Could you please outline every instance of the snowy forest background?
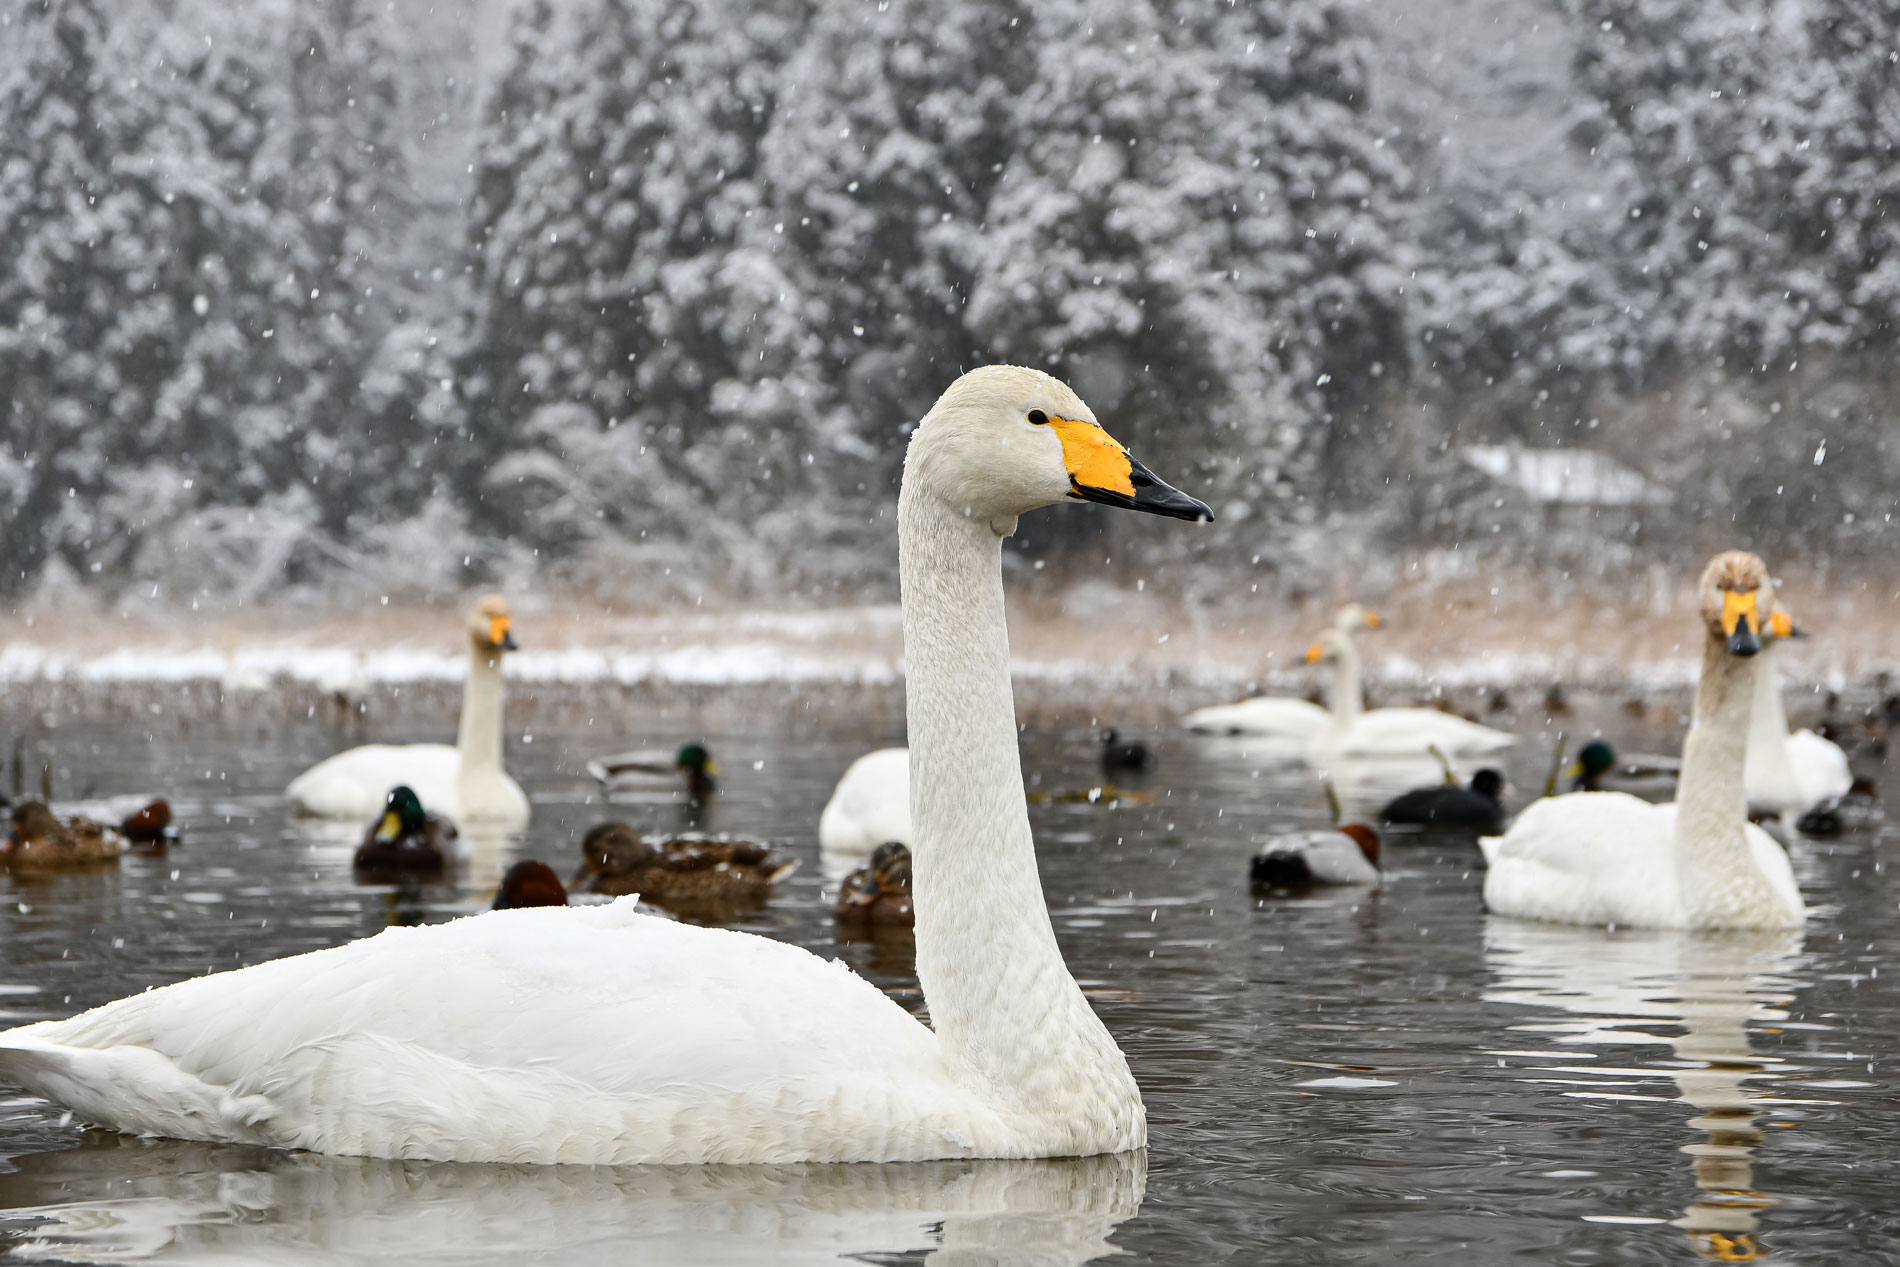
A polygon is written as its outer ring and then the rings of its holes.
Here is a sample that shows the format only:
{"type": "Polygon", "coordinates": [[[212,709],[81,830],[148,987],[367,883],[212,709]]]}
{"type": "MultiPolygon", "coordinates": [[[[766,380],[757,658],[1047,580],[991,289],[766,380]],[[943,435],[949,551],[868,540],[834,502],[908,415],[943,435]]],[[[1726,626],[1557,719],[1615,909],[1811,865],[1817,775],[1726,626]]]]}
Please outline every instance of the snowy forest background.
{"type": "Polygon", "coordinates": [[[1900,234],[1900,0],[1451,0],[1397,14],[1347,0],[939,0],[0,0],[0,588],[21,599],[86,589],[232,601],[347,593],[443,596],[477,584],[574,587],[613,600],[887,597],[894,592],[893,497],[907,429],[959,369],[997,358],[1042,365],[1069,378],[1147,465],[1216,506],[1219,523],[1188,533],[1084,509],[1028,519],[1010,557],[1041,585],[1108,568],[1199,599],[1245,590],[1317,595],[1369,576],[1673,575],[1729,543],[1841,580],[1893,577],[1900,476],[1894,361],[1900,234]],[[1474,453],[1598,451],[1642,476],[1641,493],[1601,497],[1496,478],[1474,453]]]}

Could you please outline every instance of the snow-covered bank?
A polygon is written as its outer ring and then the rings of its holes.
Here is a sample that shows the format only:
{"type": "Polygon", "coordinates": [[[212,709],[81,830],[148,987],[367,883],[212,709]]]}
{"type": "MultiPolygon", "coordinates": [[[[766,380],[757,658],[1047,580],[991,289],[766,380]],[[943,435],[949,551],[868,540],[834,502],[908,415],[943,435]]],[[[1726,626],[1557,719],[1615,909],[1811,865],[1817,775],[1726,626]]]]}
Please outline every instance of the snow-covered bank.
{"type": "MultiPolygon", "coordinates": [[[[406,705],[452,704],[466,662],[449,609],[371,607],[318,614],[280,610],[209,615],[155,609],[129,618],[64,621],[37,615],[0,636],[0,697],[9,705],[82,717],[190,698],[198,709],[256,703],[287,714],[399,696],[406,705]]],[[[613,698],[815,700],[833,695],[901,699],[902,621],[894,604],[802,611],[683,611],[615,615],[578,602],[529,596],[516,603],[523,649],[508,659],[514,698],[526,704],[613,698]]],[[[1030,709],[1094,708],[1161,721],[1188,709],[1260,690],[1301,695],[1321,686],[1320,674],[1302,664],[1305,643],[1329,619],[1320,603],[1235,619],[1173,609],[1139,592],[1115,591],[1051,604],[1025,600],[1011,625],[1019,698],[1030,709]]],[[[1448,603],[1440,596],[1391,604],[1386,628],[1361,640],[1369,692],[1384,704],[1448,697],[1462,709],[1494,706],[1496,694],[1552,687],[1643,697],[1687,689],[1696,663],[1681,651],[1679,613],[1568,612],[1448,603]]],[[[1900,663],[1878,632],[1892,626],[1880,613],[1809,602],[1821,635],[1778,652],[1784,681],[1793,689],[1872,692],[1900,663]]]]}

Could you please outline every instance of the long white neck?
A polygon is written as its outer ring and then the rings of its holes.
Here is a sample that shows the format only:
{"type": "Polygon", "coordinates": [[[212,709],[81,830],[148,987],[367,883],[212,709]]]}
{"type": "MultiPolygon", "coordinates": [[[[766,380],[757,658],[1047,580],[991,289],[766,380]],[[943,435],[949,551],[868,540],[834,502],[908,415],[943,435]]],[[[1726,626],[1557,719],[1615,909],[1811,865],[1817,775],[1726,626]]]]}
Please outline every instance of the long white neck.
{"type": "Polygon", "coordinates": [[[1752,796],[1787,807],[1797,806],[1801,800],[1801,788],[1788,753],[1788,728],[1771,651],[1764,649],[1758,659],[1765,661],[1757,670],[1750,717],[1745,783],[1752,796]]]}
{"type": "Polygon", "coordinates": [[[460,758],[460,779],[501,773],[502,721],[502,677],[500,657],[471,639],[469,671],[466,680],[457,741],[460,758]]]}
{"type": "Polygon", "coordinates": [[[1676,818],[1677,871],[1681,900],[1694,928],[1729,928],[1759,925],[1758,911],[1777,907],[1774,896],[1753,860],[1745,837],[1746,811],[1744,773],[1748,749],[1749,717],[1758,675],[1764,670],[1760,656],[1744,657],[1731,654],[1720,637],[1706,636],[1704,660],[1694,702],[1692,724],[1684,742],[1676,818]]]}
{"type": "Polygon", "coordinates": [[[1140,1101],[1124,1059],[1084,998],[1060,955],[1040,884],[1026,808],[1010,679],[1000,555],[1001,538],[1014,524],[994,525],[951,508],[916,478],[918,451],[914,444],[900,501],[899,532],[911,784],[916,966],[934,1028],[952,1068],[996,1094],[1028,1099],[1055,1093],[1078,1077],[1111,1088],[1138,1114],[1140,1101]]]}
{"type": "Polygon", "coordinates": [[[1342,629],[1336,632],[1336,651],[1333,682],[1330,699],[1335,729],[1342,731],[1349,727],[1363,713],[1363,700],[1360,663],[1350,634],[1342,629]]]}

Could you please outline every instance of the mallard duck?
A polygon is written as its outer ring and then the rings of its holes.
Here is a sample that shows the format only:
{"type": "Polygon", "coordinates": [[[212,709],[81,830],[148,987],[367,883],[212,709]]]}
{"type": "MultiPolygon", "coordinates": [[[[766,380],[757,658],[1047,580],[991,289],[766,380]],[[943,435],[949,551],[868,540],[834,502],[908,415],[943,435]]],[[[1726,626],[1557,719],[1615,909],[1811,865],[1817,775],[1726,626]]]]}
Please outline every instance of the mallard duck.
{"type": "Polygon", "coordinates": [[[610,797],[616,792],[654,787],[656,778],[682,777],[688,797],[695,801],[706,801],[717,791],[719,770],[707,747],[702,742],[692,742],[682,746],[670,760],[660,754],[651,752],[631,752],[589,760],[586,765],[587,772],[601,784],[604,794],[610,797]]]}
{"type": "Polygon", "coordinates": [[[352,861],[355,869],[363,878],[375,879],[385,876],[422,876],[440,874],[459,847],[459,834],[454,824],[441,815],[426,811],[415,791],[403,784],[387,792],[383,814],[368,830],[352,861]]]}
{"type": "Polygon", "coordinates": [[[1499,771],[1489,768],[1477,770],[1466,787],[1447,782],[1411,790],[1393,799],[1382,808],[1380,817],[1387,823],[1413,825],[1441,829],[1495,834],[1503,829],[1505,814],[1501,799],[1505,781],[1499,771]]]}
{"type": "Polygon", "coordinates": [[[504,876],[491,908],[496,910],[546,906],[567,906],[569,902],[567,890],[551,867],[537,860],[521,860],[513,864],[504,876]]]}
{"type": "Polygon", "coordinates": [[[911,892],[911,853],[904,844],[893,841],[884,843],[874,850],[867,866],[855,869],[843,881],[835,906],[835,917],[841,924],[911,927],[915,923],[911,892]]]}
{"type": "Polygon", "coordinates": [[[1250,862],[1250,881],[1255,888],[1293,888],[1330,885],[1367,885],[1379,883],[1380,838],[1372,828],[1362,823],[1349,823],[1333,829],[1293,832],[1271,838],[1250,862]]]}
{"type": "Polygon", "coordinates": [[[520,787],[502,768],[502,659],[517,648],[506,601],[496,594],[481,598],[467,615],[467,636],[470,660],[456,744],[368,745],[348,750],[318,763],[293,780],[286,791],[295,814],[324,818],[359,820],[379,811],[392,784],[414,787],[428,806],[463,826],[524,827],[530,819],[529,802],[520,787]]]}
{"type": "Polygon", "coordinates": [[[1116,731],[1110,728],[1104,732],[1102,738],[1101,767],[1106,776],[1149,773],[1155,769],[1157,762],[1155,755],[1144,742],[1121,740],[1116,731]]]}
{"type": "Polygon", "coordinates": [[[174,821],[171,808],[167,800],[158,798],[124,818],[119,827],[120,832],[133,846],[136,853],[159,853],[180,837],[174,821]]]}
{"type": "Polygon", "coordinates": [[[744,903],[764,900],[773,885],[796,870],[799,861],[778,855],[769,844],[747,840],[686,836],[651,843],[627,823],[611,822],[593,827],[583,839],[584,862],[569,884],[587,891],[617,896],[638,893],[643,900],[662,906],[744,903]]]}
{"type": "Polygon", "coordinates": [[[594,908],[489,912],[173,983],[67,1017],[0,1031],[0,1081],[55,1099],[86,1120],[124,1132],[329,1153],[445,1161],[606,1165],[874,1162],[1050,1157],[1087,1158],[1145,1147],[1146,1109],[1126,1058],[1065,965],[1039,882],[1011,687],[1001,547],[1022,513],[1080,499],[1192,521],[1212,518],[1206,506],[1155,477],[1106,432],[1069,387],[1039,371],[992,365],[960,376],[909,435],[896,528],[905,637],[905,697],[916,797],[916,968],[930,1026],[845,966],[775,938],[651,919],[625,900],[594,908]]]}
{"type": "Polygon", "coordinates": [[[1774,590],[1762,561],[1751,553],[1730,550],[1710,560],[1698,584],[1698,616],[1703,628],[1703,659],[1675,804],[1656,805],[1619,792],[1578,792],[1540,799],[1521,811],[1508,833],[1479,840],[1488,864],[1483,900],[1494,914],[1564,923],[1695,930],[1795,928],[1807,915],[1786,851],[1767,834],[1747,821],[1744,775],[1763,631],[1774,614],[1774,590]]]}
{"type": "Polygon", "coordinates": [[[1573,791],[1662,791],[1674,784],[1680,773],[1680,758],[1661,755],[1638,754],[1621,758],[1608,741],[1597,739],[1585,744],[1578,752],[1577,759],[1564,768],[1560,777],[1570,780],[1573,791]]]}
{"type": "Polygon", "coordinates": [[[11,827],[4,840],[0,840],[0,864],[16,876],[95,868],[117,862],[125,842],[116,830],[102,826],[88,818],[76,816],[62,824],[43,801],[24,801],[13,806],[10,817],[11,827]]]}

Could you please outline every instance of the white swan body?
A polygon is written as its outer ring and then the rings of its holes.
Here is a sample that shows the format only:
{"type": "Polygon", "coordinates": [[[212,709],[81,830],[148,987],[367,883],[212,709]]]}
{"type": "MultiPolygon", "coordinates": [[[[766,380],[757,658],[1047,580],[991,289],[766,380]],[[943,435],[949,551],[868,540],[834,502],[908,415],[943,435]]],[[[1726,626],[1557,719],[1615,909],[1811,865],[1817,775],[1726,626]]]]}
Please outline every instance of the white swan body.
{"type": "Polygon", "coordinates": [[[1431,757],[1434,748],[1448,760],[1475,759],[1498,753],[1516,743],[1515,736],[1434,709],[1410,707],[1364,710],[1359,663],[1349,628],[1342,619],[1340,626],[1328,631],[1308,653],[1308,660],[1325,659],[1334,666],[1330,724],[1311,741],[1309,756],[1316,764],[1327,765],[1339,760],[1431,757]]]}
{"type": "Polygon", "coordinates": [[[899,514],[913,788],[916,961],[934,1032],[841,965],[753,934],[704,929],[638,914],[633,905],[497,911],[171,985],[69,1018],[0,1032],[0,1076],[58,1100],[94,1121],[132,1131],[396,1157],[525,1162],[835,1162],[1072,1155],[1125,1151],[1145,1143],[1145,1111],[1125,1059],[1064,966],[1042,896],[1021,783],[1001,585],[1001,542],[1021,511],[1078,496],[1188,517],[1207,509],[1156,480],[1105,435],[1066,386],[1032,371],[998,367],[963,376],[912,435],[899,514]]]}
{"type": "MultiPolygon", "coordinates": [[[[1272,696],[1256,696],[1230,704],[1205,707],[1189,713],[1183,720],[1185,728],[1196,733],[1256,736],[1303,746],[1315,741],[1332,723],[1333,715],[1328,709],[1304,699],[1272,696]]],[[[1335,629],[1378,628],[1379,618],[1356,604],[1347,604],[1337,615],[1335,629]]]]}
{"type": "MultiPolygon", "coordinates": [[[[1505,836],[1480,840],[1489,868],[1484,888],[1484,902],[1494,913],[1561,923],[1663,929],[1687,927],[1676,850],[1677,805],[1651,803],[1624,792],[1577,792],[1537,800],[1520,812],[1505,836]]],[[[1749,863],[1761,873],[1790,922],[1798,924],[1801,900],[1786,851],[1763,829],[1745,821],[1742,826],[1749,863]]]]}
{"type": "Polygon", "coordinates": [[[398,783],[412,787],[428,810],[441,814],[462,827],[521,828],[530,820],[528,797],[502,767],[502,655],[514,646],[506,604],[497,596],[481,599],[469,615],[470,662],[456,744],[363,745],[323,760],[294,779],[286,790],[294,813],[312,817],[366,821],[380,814],[388,791],[398,783]]]}
{"type": "Polygon", "coordinates": [[[908,748],[883,748],[862,755],[851,764],[839,780],[821,814],[818,840],[823,851],[844,856],[868,856],[880,844],[893,840],[909,846],[914,838],[910,806],[910,769],[908,748]]]}
{"type": "MultiPolygon", "coordinates": [[[[1745,777],[1746,794],[1750,805],[1780,812],[1787,823],[1824,801],[1841,796],[1854,784],[1847,756],[1839,746],[1807,729],[1790,733],[1773,663],[1771,658],[1757,673],[1751,716],[1745,777]]],[[[1765,649],[1765,658],[1775,653],[1765,649]]]]}
{"type": "Polygon", "coordinates": [[[1547,798],[1524,809],[1505,835],[1480,840],[1488,865],[1483,900],[1495,914],[1568,923],[1701,930],[1799,927],[1806,912],[1786,853],[1766,833],[1747,822],[1742,779],[1759,646],[1756,635],[1768,604],[1766,571],[1754,556],[1732,551],[1714,559],[1702,577],[1702,606],[1709,630],[1675,805],[1653,805],[1621,792],[1582,792],[1547,798]]]}
{"type": "Polygon", "coordinates": [[[1186,729],[1199,733],[1266,736],[1285,740],[1291,743],[1308,743],[1326,730],[1333,718],[1327,709],[1304,699],[1259,696],[1224,705],[1207,706],[1189,713],[1184,719],[1186,729]]]}

